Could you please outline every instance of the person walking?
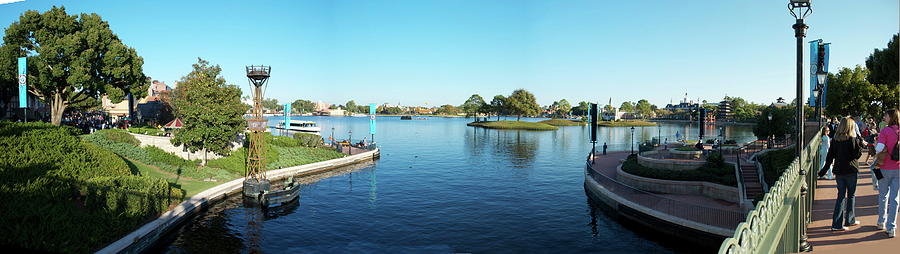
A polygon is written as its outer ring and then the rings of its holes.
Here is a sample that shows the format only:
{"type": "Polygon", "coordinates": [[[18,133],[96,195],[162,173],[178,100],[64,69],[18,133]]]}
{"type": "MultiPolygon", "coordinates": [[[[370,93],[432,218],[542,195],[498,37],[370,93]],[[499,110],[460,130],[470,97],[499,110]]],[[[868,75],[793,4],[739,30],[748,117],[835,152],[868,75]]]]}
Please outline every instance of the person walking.
{"type": "Polygon", "coordinates": [[[833,166],[833,173],[834,173],[838,191],[834,209],[831,231],[843,231],[848,230],[847,226],[855,226],[860,224],[855,217],[855,195],[858,171],[858,159],[861,157],[864,146],[860,136],[856,135],[856,130],[857,126],[854,120],[850,118],[843,118],[838,127],[833,141],[828,151],[825,165],[818,171],[818,176],[824,176],[828,168],[833,166]]]}
{"type": "MultiPolygon", "coordinates": [[[[819,168],[824,168],[826,157],[825,155],[828,153],[831,143],[831,129],[828,125],[823,128],[821,139],[821,143],[820,147],[819,154],[824,156],[820,156],[819,168]]],[[[834,179],[832,171],[832,167],[829,167],[826,174],[818,179],[825,179],[832,180],[834,179]]]]}
{"type": "Polygon", "coordinates": [[[898,162],[899,156],[893,156],[897,145],[900,138],[900,114],[896,109],[891,109],[884,114],[883,119],[887,126],[881,130],[875,149],[878,154],[876,158],[880,163],[874,164],[880,168],[873,170],[873,175],[881,175],[880,179],[878,179],[879,190],[878,201],[878,219],[875,226],[879,229],[884,229],[889,238],[895,237],[896,219],[898,211],[898,196],[900,185],[900,162],[898,162]]]}

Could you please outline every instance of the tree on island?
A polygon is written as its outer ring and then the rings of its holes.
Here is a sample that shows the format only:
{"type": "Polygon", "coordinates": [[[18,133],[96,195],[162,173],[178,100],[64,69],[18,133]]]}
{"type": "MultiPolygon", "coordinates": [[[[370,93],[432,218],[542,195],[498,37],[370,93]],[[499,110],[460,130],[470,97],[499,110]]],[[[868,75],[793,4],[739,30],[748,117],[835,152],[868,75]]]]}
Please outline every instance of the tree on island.
{"type": "Polygon", "coordinates": [[[584,119],[585,117],[589,115],[590,105],[591,104],[585,101],[580,101],[577,106],[573,107],[571,112],[573,115],[577,115],[584,119]]]}
{"type": "Polygon", "coordinates": [[[477,94],[473,94],[465,101],[463,105],[461,105],[462,109],[466,114],[466,117],[472,116],[476,116],[481,111],[482,106],[486,104],[484,100],[481,96],[477,94]]]}
{"type": "Polygon", "coordinates": [[[615,111],[615,108],[611,105],[608,104],[604,106],[603,109],[606,112],[611,112],[615,111]]]}
{"type": "Polygon", "coordinates": [[[271,98],[264,98],[261,103],[262,107],[269,110],[278,111],[282,110],[283,105],[281,105],[277,99],[271,98]]]}
{"type": "Polygon", "coordinates": [[[652,105],[645,99],[640,99],[634,107],[636,112],[644,119],[651,117],[654,113],[653,105],[652,105]]]}
{"type": "Polygon", "coordinates": [[[506,101],[506,97],[502,95],[495,95],[489,105],[490,108],[492,113],[494,113],[497,117],[497,121],[499,121],[501,115],[506,113],[507,112],[506,101]]]}
{"type": "Polygon", "coordinates": [[[175,145],[185,145],[191,152],[202,151],[204,155],[202,159],[202,165],[206,164],[208,151],[221,155],[227,154],[238,134],[243,132],[246,124],[242,116],[249,108],[240,101],[242,92],[237,86],[226,84],[226,80],[221,75],[221,69],[218,65],[210,67],[209,62],[198,58],[198,63],[193,65],[193,71],[180,79],[171,99],[175,110],[175,115],[183,121],[184,127],[175,131],[174,136],[170,141],[175,145]]]}
{"type": "Polygon", "coordinates": [[[569,114],[572,110],[572,107],[568,101],[564,99],[561,100],[553,103],[554,104],[550,107],[554,109],[553,110],[552,112],[555,118],[556,117],[567,118],[569,114]]]}
{"type": "Polygon", "coordinates": [[[439,114],[448,115],[455,115],[462,112],[463,111],[459,108],[455,106],[448,104],[446,104],[441,106],[437,109],[435,113],[439,114]]]}
{"type": "Polygon", "coordinates": [[[16,86],[16,75],[8,75],[17,69],[17,57],[27,57],[28,89],[51,107],[51,122],[55,125],[60,125],[63,113],[69,105],[78,104],[90,100],[99,100],[100,96],[107,95],[111,102],[118,103],[125,99],[127,94],[131,93],[133,98],[140,98],[146,95],[150,82],[142,71],[143,60],[134,49],[127,46],[111,31],[108,23],[95,13],[75,15],[68,15],[63,7],[54,7],[43,13],[31,10],[24,13],[6,29],[3,39],[4,44],[0,50],[0,72],[3,76],[0,80],[0,91],[6,91],[10,85],[16,86]]]}
{"type": "Polygon", "coordinates": [[[531,93],[523,89],[517,89],[508,97],[506,102],[509,113],[517,116],[517,121],[521,121],[520,120],[522,116],[534,116],[540,113],[540,107],[536,100],[535,96],[531,93]]]}
{"type": "Polygon", "coordinates": [[[635,104],[631,102],[625,101],[620,105],[619,110],[625,112],[634,112],[635,110],[635,104]]]}

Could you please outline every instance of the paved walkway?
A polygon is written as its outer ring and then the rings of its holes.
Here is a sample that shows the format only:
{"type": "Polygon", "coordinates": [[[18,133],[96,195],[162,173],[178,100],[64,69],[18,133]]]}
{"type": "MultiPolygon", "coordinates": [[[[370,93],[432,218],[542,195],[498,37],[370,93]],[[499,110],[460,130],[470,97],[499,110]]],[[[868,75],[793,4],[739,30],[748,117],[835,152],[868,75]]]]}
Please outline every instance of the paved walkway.
{"type": "MultiPolygon", "coordinates": [[[[740,212],[741,210],[738,204],[698,195],[661,194],[654,193],[655,195],[671,199],[703,206],[707,207],[740,212]]],[[[593,170],[602,174],[612,179],[617,179],[617,166],[631,153],[627,151],[621,152],[609,152],[606,156],[601,153],[596,154],[595,160],[592,166],[593,170]]]]}
{"type": "Polygon", "coordinates": [[[862,223],[858,226],[850,227],[850,230],[842,232],[834,232],[830,231],[832,217],[837,191],[835,182],[831,180],[818,180],[812,212],[812,222],[808,227],[808,237],[815,253],[900,253],[900,238],[888,238],[883,230],[878,230],[875,225],[877,218],[877,191],[873,189],[871,178],[871,169],[860,161],[861,171],[858,178],[856,194],[856,218],[862,223]]]}

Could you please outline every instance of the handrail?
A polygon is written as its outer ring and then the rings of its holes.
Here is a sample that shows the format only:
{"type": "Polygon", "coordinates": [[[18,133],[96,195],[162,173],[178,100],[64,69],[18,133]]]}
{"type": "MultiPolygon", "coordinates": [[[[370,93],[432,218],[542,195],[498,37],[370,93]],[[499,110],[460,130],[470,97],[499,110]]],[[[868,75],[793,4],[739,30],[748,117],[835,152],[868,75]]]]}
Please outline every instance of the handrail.
{"type": "Polygon", "coordinates": [[[748,199],[744,185],[744,180],[741,168],[741,157],[742,153],[741,149],[737,149],[735,153],[736,163],[734,163],[735,167],[734,166],[737,183],[737,186],[739,194],[739,203],[742,208],[748,199]]]}
{"type": "Polygon", "coordinates": [[[772,187],[757,204],[756,208],[748,213],[745,220],[738,225],[733,236],[725,240],[720,247],[719,253],[791,253],[798,252],[800,248],[800,238],[807,224],[812,195],[801,195],[801,188],[805,185],[814,190],[815,186],[815,168],[811,162],[818,153],[810,153],[811,150],[818,150],[821,140],[813,138],[808,144],[799,157],[794,160],[772,187]],[[804,167],[811,170],[806,170],[807,174],[801,177],[799,164],[802,160],[804,167]]]}

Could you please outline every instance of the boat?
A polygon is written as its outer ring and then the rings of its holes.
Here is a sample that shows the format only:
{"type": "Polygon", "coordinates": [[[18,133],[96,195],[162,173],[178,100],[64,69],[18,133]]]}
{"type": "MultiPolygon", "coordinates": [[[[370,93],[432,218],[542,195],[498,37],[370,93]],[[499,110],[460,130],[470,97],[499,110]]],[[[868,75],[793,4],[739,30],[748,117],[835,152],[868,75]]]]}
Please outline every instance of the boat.
{"type": "Polygon", "coordinates": [[[401,116],[400,119],[403,120],[413,120],[412,116],[408,115],[403,115],[405,116],[401,116]]]}
{"type": "MultiPolygon", "coordinates": [[[[319,134],[321,130],[321,127],[317,126],[315,122],[310,121],[294,120],[290,120],[289,126],[286,130],[292,131],[308,133],[319,134]]],[[[280,129],[285,129],[285,128],[283,123],[280,123],[275,126],[275,128],[280,129]]]]}
{"type": "Polygon", "coordinates": [[[301,188],[300,184],[295,181],[293,177],[289,177],[285,182],[284,187],[278,190],[269,191],[265,191],[259,194],[257,202],[263,206],[261,207],[279,206],[292,201],[299,197],[301,188]]]}

